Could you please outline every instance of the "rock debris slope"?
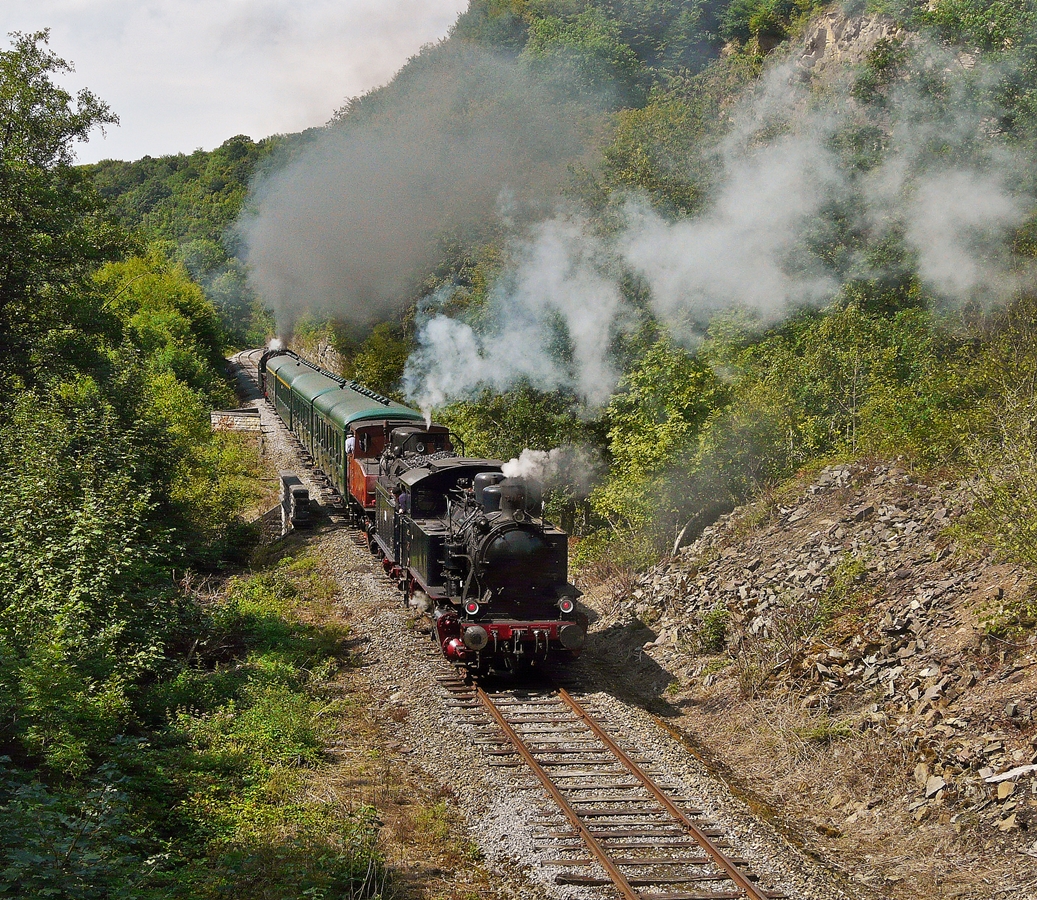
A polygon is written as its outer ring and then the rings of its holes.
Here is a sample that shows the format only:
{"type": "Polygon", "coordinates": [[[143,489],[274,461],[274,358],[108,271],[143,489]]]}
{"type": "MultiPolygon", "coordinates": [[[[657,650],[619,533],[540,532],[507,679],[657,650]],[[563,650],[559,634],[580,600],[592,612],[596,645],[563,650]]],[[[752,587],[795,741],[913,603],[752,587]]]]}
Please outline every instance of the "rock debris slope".
{"type": "MultiPolygon", "coordinates": [[[[695,543],[640,577],[626,601],[616,603],[597,628],[643,623],[655,631],[643,650],[678,678],[667,692],[690,719],[685,726],[807,832],[828,836],[831,852],[853,855],[867,849],[874,873],[857,879],[893,885],[904,878],[927,840],[962,864],[983,849],[981,870],[990,868],[1033,888],[1032,858],[1037,854],[1037,730],[1034,725],[1037,654],[1034,638],[1008,627],[1032,597],[1033,583],[1021,569],[968,555],[955,539],[971,495],[959,485],[922,482],[895,465],[855,464],[828,467],[796,497],[742,508],[705,531],[695,543]],[[765,745],[775,759],[769,766],[758,751],[765,745]]],[[[962,892],[946,896],[972,896],[964,873],[962,892]]]]}

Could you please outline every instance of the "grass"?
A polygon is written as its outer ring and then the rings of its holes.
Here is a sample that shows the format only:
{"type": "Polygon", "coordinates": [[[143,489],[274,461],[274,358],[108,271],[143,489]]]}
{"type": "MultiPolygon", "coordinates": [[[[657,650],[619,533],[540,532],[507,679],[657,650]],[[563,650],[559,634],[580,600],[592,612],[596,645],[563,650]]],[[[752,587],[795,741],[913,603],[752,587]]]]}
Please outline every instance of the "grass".
{"type": "Polygon", "coordinates": [[[337,583],[313,556],[304,553],[229,581],[218,591],[210,584],[195,585],[199,617],[195,638],[178,671],[147,689],[138,736],[123,738],[106,753],[111,760],[79,794],[37,782],[0,755],[0,824],[8,841],[26,852],[11,863],[0,852],[0,898],[58,896],[74,900],[111,899],[281,900],[286,897],[334,900],[381,900],[415,897],[458,900],[466,878],[475,896],[495,896],[478,864],[482,854],[466,836],[448,793],[431,794],[415,772],[391,755],[356,662],[352,632],[336,609],[337,583]]]}
{"type": "Polygon", "coordinates": [[[726,605],[718,603],[704,613],[696,635],[697,644],[703,653],[718,653],[724,650],[726,646],[727,628],[730,615],[726,605]]]}

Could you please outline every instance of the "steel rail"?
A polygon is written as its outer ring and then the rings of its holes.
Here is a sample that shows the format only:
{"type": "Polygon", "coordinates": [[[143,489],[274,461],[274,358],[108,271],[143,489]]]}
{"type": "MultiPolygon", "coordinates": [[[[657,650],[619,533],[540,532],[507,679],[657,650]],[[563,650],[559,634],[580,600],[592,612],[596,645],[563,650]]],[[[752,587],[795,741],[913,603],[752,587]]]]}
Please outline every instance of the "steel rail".
{"type": "Polygon", "coordinates": [[[537,761],[532,752],[482,688],[477,686],[475,689],[477,697],[520,755],[533,771],[574,828],[578,831],[588,848],[607,873],[625,900],[641,900],[641,896],[634,888],[620,870],[614,864],[606,851],[556,786],[550,776],[537,761]]]}
{"type": "Polygon", "coordinates": [[[770,900],[769,896],[751,882],[745,874],[684,814],[640,767],[616,743],[608,733],[604,731],[571,695],[562,688],[557,688],[558,695],[609,749],[631,774],[635,776],[660,803],[668,811],[750,900],[770,900]]]}

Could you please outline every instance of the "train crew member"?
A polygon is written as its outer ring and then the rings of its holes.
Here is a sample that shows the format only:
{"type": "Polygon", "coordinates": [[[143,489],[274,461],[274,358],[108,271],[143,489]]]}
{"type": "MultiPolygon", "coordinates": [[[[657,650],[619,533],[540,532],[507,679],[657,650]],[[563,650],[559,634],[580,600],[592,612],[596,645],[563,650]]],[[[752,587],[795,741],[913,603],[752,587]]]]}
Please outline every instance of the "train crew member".
{"type": "Polygon", "coordinates": [[[397,498],[397,505],[398,509],[401,514],[408,514],[410,510],[410,493],[401,487],[397,498]]]}
{"type": "Polygon", "coordinates": [[[345,441],[345,451],[348,456],[353,456],[355,445],[355,436],[353,432],[349,432],[345,441]]]}

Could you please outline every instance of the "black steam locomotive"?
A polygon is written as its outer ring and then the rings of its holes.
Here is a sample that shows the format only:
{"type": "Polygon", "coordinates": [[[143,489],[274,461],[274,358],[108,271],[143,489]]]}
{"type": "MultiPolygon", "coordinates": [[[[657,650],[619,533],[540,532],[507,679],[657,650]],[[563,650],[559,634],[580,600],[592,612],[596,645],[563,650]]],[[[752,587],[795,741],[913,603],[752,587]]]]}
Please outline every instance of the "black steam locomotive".
{"type": "Polygon", "coordinates": [[[572,658],[583,648],[587,620],[576,610],[577,589],[567,581],[568,555],[567,534],[543,519],[541,497],[535,485],[503,476],[501,461],[464,457],[463,446],[444,426],[425,423],[421,414],[310,364],[288,350],[263,353],[258,365],[263,393],[348,502],[387,574],[396,580],[407,602],[431,616],[434,636],[448,660],[476,672],[534,666],[553,656],[572,658]]]}

